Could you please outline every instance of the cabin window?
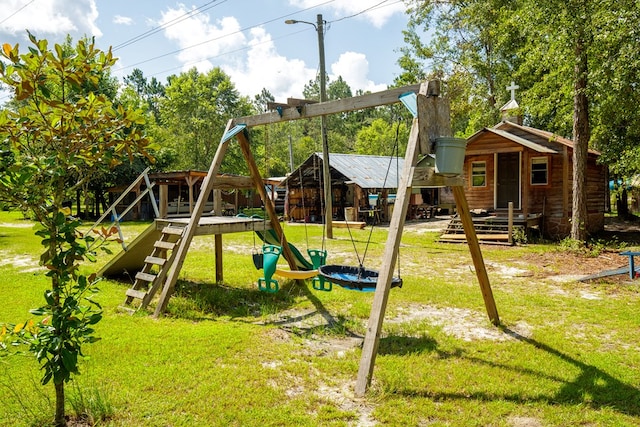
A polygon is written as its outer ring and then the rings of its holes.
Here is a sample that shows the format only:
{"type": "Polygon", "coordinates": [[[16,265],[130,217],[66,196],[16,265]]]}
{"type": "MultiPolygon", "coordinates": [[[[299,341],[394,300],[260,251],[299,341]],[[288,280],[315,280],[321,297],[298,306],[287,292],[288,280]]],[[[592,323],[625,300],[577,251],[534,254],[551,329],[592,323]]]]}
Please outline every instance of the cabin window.
{"type": "Polygon", "coordinates": [[[544,185],[548,184],[548,157],[535,157],[531,159],[531,185],[544,185]]]}
{"type": "Polygon", "coordinates": [[[482,187],[486,186],[486,162],[472,162],[471,167],[471,175],[472,187],[482,187]]]}

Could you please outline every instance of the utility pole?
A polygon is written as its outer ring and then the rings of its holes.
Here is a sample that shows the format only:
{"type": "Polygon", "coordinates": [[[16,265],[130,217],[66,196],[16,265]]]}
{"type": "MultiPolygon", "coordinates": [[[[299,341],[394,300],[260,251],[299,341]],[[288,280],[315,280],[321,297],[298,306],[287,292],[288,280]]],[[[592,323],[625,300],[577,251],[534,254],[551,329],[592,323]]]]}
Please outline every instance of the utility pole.
{"type": "MultiPolygon", "coordinates": [[[[322,160],[323,166],[323,182],[325,213],[324,211],[325,233],[327,238],[333,239],[333,229],[332,224],[333,214],[331,177],[329,159],[329,150],[326,126],[326,116],[322,114],[321,119],[322,160]]],[[[322,14],[318,14],[316,23],[296,20],[286,20],[285,23],[290,24],[303,23],[311,25],[317,30],[320,67],[319,75],[320,97],[320,103],[327,101],[326,88],[325,52],[324,45],[324,22],[322,14]]]]}
{"type": "MultiPolygon", "coordinates": [[[[325,207],[325,221],[326,237],[333,240],[333,232],[332,221],[333,215],[331,178],[329,158],[329,151],[326,124],[326,116],[322,114],[321,119],[322,151],[323,155],[323,176],[325,207]]],[[[320,62],[320,101],[324,103],[327,99],[326,90],[326,74],[325,63],[324,40],[324,22],[322,14],[317,14],[317,27],[320,62]]]]}

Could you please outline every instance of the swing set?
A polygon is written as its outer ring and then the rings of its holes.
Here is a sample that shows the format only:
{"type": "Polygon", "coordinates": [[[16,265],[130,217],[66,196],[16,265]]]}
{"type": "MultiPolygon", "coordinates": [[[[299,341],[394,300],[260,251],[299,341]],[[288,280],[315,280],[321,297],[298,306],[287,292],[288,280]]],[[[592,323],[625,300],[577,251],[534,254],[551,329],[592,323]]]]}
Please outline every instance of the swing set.
{"type": "Polygon", "coordinates": [[[156,308],[156,317],[165,310],[204,210],[206,199],[215,185],[222,161],[234,136],[248,165],[252,182],[263,201],[272,231],[278,238],[276,248],[267,249],[268,260],[264,259],[265,274],[263,287],[275,290],[275,285],[270,281],[277,270],[277,257],[282,255],[287,262],[291,271],[301,270],[296,263],[296,259],[279,223],[274,206],[270,202],[250,147],[247,128],[281,122],[323,116],[393,104],[400,101],[408,107],[414,116],[386,243],[379,272],[369,272],[363,266],[356,267],[317,265],[318,275],[331,283],[343,284],[356,288],[360,284],[364,287],[375,281],[375,293],[362,350],[362,356],[355,387],[355,394],[360,397],[364,394],[371,380],[390,289],[401,284],[401,279],[394,279],[392,272],[396,263],[412,187],[451,187],[464,230],[489,319],[495,325],[499,325],[500,321],[475,230],[464,192],[464,180],[459,176],[440,175],[432,166],[419,165],[419,158],[430,154],[434,143],[436,150],[436,168],[438,164],[438,139],[451,136],[450,114],[448,100],[440,95],[440,84],[437,80],[416,85],[334,101],[281,108],[276,112],[238,118],[229,121],[202,187],[201,192],[191,217],[182,234],[177,247],[171,256],[172,265],[165,278],[161,297],[156,308]]]}
{"type": "MultiPolygon", "coordinates": [[[[365,268],[364,263],[375,225],[372,223],[362,259],[355,244],[348,221],[345,222],[356,255],[358,259],[358,266],[332,265],[326,265],[327,253],[325,246],[325,232],[323,227],[322,249],[309,249],[309,243],[307,227],[307,221],[305,218],[304,223],[307,246],[307,253],[311,260],[311,265],[304,259],[296,247],[289,243],[290,249],[295,256],[299,267],[302,263],[301,270],[287,270],[278,268],[277,263],[282,253],[282,247],[278,241],[278,236],[271,232],[254,232],[254,246],[253,257],[255,268],[263,270],[263,277],[258,278],[258,290],[273,293],[279,291],[279,283],[273,276],[283,277],[288,279],[303,280],[313,278],[312,283],[313,289],[326,292],[333,290],[333,284],[337,284],[345,289],[367,292],[375,291],[379,273],[375,270],[365,268]],[[255,233],[263,240],[262,252],[256,252],[255,233]],[[271,235],[271,240],[266,237],[271,235]]],[[[398,163],[399,149],[399,123],[398,123],[394,143],[382,186],[386,186],[394,156],[398,163]]],[[[302,212],[306,213],[302,170],[298,168],[300,190],[302,196],[302,212]]],[[[401,287],[400,269],[398,264],[398,277],[392,277],[391,287],[401,287]]],[[[325,210],[321,198],[321,212],[325,210]]]]}

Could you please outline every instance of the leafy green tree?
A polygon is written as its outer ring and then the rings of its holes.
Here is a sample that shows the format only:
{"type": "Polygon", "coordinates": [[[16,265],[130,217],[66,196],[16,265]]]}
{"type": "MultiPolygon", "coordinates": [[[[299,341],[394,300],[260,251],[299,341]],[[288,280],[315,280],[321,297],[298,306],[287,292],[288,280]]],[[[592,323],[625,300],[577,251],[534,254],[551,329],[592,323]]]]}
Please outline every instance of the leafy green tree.
{"type": "MultiPolygon", "coordinates": [[[[208,169],[229,119],[251,114],[253,110],[249,100],[241,96],[228,76],[219,68],[215,68],[204,75],[194,68],[177,76],[171,76],[165,89],[165,96],[160,103],[160,123],[166,130],[165,143],[174,149],[178,157],[177,167],[187,169],[208,169]]],[[[225,157],[224,167],[226,172],[242,173],[247,171],[246,165],[238,147],[233,144],[225,157]]]]}
{"type": "Polygon", "coordinates": [[[148,109],[152,112],[156,121],[158,121],[160,112],[159,109],[159,102],[165,95],[165,86],[154,77],[149,80],[146,78],[141,70],[136,68],[132,72],[132,73],[123,79],[126,87],[133,89],[140,99],[141,98],[148,105],[148,109]]]}
{"type": "Polygon", "coordinates": [[[357,154],[378,155],[386,156],[397,155],[402,157],[406,149],[409,134],[405,122],[398,122],[390,124],[382,118],[378,118],[373,121],[370,126],[365,127],[358,133],[355,146],[357,154]]]}
{"type": "Polygon", "coordinates": [[[405,34],[406,43],[400,63],[408,73],[401,75],[401,81],[408,81],[413,73],[418,75],[421,65],[429,64],[434,75],[438,75],[448,82],[447,90],[451,91],[453,127],[457,134],[468,134],[497,121],[497,108],[506,100],[500,91],[511,79],[516,80],[522,89],[519,96],[527,124],[574,139],[573,213],[571,237],[580,241],[586,240],[586,190],[585,173],[587,150],[591,144],[604,152],[601,160],[611,164],[615,173],[631,174],[640,164],[636,161],[638,129],[637,116],[632,112],[640,97],[634,89],[640,69],[637,59],[639,52],[638,44],[639,12],[635,1],[592,0],[524,2],[520,1],[484,0],[471,2],[413,1],[409,25],[405,34]],[[425,34],[433,35],[430,42],[425,42],[425,34]]]}
{"type": "MultiPolygon", "coordinates": [[[[51,287],[45,293],[45,304],[31,313],[44,317],[37,324],[32,321],[8,329],[14,333],[7,339],[26,344],[41,365],[43,371],[42,384],[53,382],[56,396],[55,421],[56,426],[66,425],[64,384],[78,371],[78,360],[82,355],[82,345],[97,340],[92,326],[101,319],[101,307],[90,298],[96,290],[96,279],[94,275],[87,277],[78,272],[79,263],[94,256],[86,247],[94,237],[79,233],[80,221],[70,216],[70,210],[64,207],[67,199],[89,181],[94,174],[114,167],[137,153],[145,154],[149,144],[140,127],[144,122],[141,112],[115,105],[99,90],[100,78],[115,62],[110,49],[107,53],[97,49],[92,41],[80,40],[71,50],[57,44],[51,51],[46,40],[38,40],[29,33],[30,45],[27,53],[20,53],[19,46],[2,45],[0,66],[0,80],[13,91],[16,107],[0,111],[0,138],[8,143],[13,159],[5,165],[0,181],[0,193],[4,199],[29,212],[39,225],[36,234],[41,237],[44,251],[39,259],[51,281],[51,287]]],[[[106,238],[110,230],[103,230],[106,238]]]]}
{"type": "Polygon", "coordinates": [[[512,17],[519,3],[503,0],[483,1],[462,2],[414,1],[410,2],[408,27],[404,32],[406,46],[402,48],[399,63],[405,71],[396,80],[396,84],[416,83],[427,78],[438,78],[446,82],[447,94],[451,100],[452,129],[456,135],[469,135],[485,126],[493,125],[499,118],[497,109],[507,101],[507,94],[503,89],[513,77],[513,72],[520,60],[516,53],[523,42],[517,23],[512,17]]]}

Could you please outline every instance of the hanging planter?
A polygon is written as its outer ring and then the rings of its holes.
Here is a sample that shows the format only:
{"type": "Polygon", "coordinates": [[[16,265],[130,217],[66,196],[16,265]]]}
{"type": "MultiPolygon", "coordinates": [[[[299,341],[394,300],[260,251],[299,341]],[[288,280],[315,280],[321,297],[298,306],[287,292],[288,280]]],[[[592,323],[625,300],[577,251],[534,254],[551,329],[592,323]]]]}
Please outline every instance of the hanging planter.
{"type": "Polygon", "coordinates": [[[457,176],[462,173],[464,161],[466,145],[466,139],[462,138],[446,137],[436,137],[435,169],[437,174],[445,176],[457,176]]]}

